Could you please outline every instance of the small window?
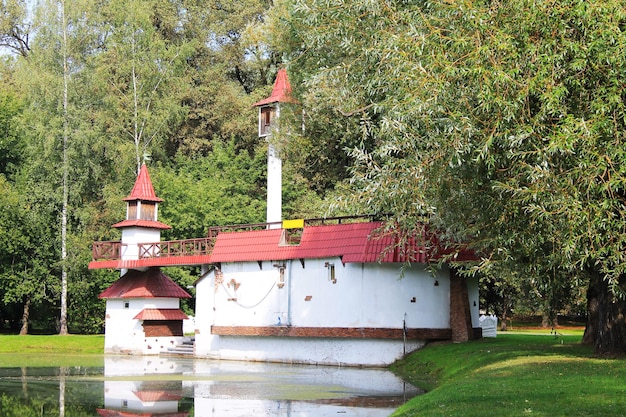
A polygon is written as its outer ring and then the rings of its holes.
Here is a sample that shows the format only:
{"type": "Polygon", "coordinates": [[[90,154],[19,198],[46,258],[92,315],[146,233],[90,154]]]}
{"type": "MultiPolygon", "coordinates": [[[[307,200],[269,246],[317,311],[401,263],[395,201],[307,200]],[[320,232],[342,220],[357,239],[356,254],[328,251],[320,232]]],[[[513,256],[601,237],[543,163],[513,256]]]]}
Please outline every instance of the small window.
{"type": "Polygon", "coordinates": [[[129,201],[127,207],[127,219],[132,220],[137,219],[137,212],[138,206],[137,201],[129,201]]]}
{"type": "Polygon", "coordinates": [[[334,284],[336,284],[337,280],[335,274],[335,265],[332,263],[326,262],[324,266],[328,269],[328,280],[334,284]]]}
{"type": "Polygon", "coordinates": [[[260,109],[259,126],[259,136],[265,136],[270,134],[271,124],[275,114],[275,110],[272,106],[267,106],[260,109]]]}
{"type": "Polygon", "coordinates": [[[303,228],[293,228],[291,229],[283,229],[280,242],[280,246],[295,246],[299,245],[302,237],[303,232],[303,228]]]}
{"type": "Polygon", "coordinates": [[[124,309],[129,309],[130,305],[130,303],[128,302],[124,302],[123,305],[124,309]]]}

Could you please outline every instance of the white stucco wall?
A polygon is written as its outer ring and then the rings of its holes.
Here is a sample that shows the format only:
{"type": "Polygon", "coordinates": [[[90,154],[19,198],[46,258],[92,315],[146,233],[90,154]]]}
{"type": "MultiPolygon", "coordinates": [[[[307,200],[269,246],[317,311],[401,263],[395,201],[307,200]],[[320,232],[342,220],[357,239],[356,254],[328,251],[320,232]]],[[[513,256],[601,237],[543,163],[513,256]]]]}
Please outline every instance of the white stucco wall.
{"type": "Polygon", "coordinates": [[[134,260],[139,259],[139,253],[138,244],[143,243],[160,242],[160,230],[156,229],[140,227],[128,227],[122,229],[121,243],[123,243],[121,256],[123,260],[134,260]]]}
{"type": "MultiPolygon", "coordinates": [[[[401,278],[399,264],[342,264],[339,259],[323,260],[312,260],[306,259],[304,269],[298,260],[285,263],[284,286],[279,288],[280,276],[279,269],[266,262],[260,270],[258,263],[222,264],[223,282],[215,286],[214,301],[215,313],[214,324],[224,326],[244,325],[251,326],[288,325],[307,327],[355,327],[400,328],[404,326],[416,328],[449,328],[449,282],[446,270],[439,271],[434,277],[422,266],[414,266],[407,269],[401,278]],[[336,282],[331,281],[327,262],[334,265],[336,282]]],[[[205,294],[199,288],[198,299],[200,304],[204,304],[205,294]]]]}
{"type": "Polygon", "coordinates": [[[143,329],[141,320],[132,319],[145,308],[179,308],[179,299],[175,298],[125,298],[123,299],[107,299],[106,306],[105,333],[105,353],[159,354],[162,346],[166,349],[179,341],[179,337],[169,338],[146,338],[143,329]]]}
{"type": "MultiPolygon", "coordinates": [[[[401,264],[343,264],[340,259],[306,259],[303,267],[300,261],[263,262],[261,268],[257,262],[221,264],[222,277],[216,280],[213,272],[197,283],[196,332],[196,355],[225,359],[357,365],[380,365],[387,364],[422,346],[422,342],[395,340],[253,337],[211,335],[211,325],[226,326],[262,326],[289,325],[299,327],[402,328],[450,328],[449,305],[449,272],[446,267],[433,275],[422,265],[413,265],[405,270],[401,277],[401,264]],[[330,273],[330,264],[334,265],[334,282],[330,273]],[[278,265],[284,265],[282,281],[278,265]]],[[[469,280],[468,285],[473,325],[478,327],[478,286],[476,280],[469,280]]]]}

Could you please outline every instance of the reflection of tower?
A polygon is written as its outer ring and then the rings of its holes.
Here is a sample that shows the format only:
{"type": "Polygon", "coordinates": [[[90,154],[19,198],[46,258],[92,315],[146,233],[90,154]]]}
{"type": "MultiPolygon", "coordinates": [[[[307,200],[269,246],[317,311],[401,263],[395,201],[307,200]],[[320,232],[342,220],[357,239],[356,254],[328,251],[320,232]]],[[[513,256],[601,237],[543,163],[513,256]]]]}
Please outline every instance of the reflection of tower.
{"type": "Polygon", "coordinates": [[[104,402],[105,408],[96,410],[101,417],[187,417],[189,412],[179,411],[179,403],[182,398],[182,381],[169,381],[165,382],[155,381],[105,381],[105,395],[104,402]]]}
{"type": "MultiPolygon", "coordinates": [[[[104,382],[104,408],[96,410],[101,417],[186,417],[190,412],[180,411],[183,397],[183,382],[177,379],[177,376],[192,372],[192,367],[187,361],[178,361],[171,358],[139,356],[106,356],[104,363],[104,374],[106,378],[104,382]]],[[[183,409],[188,408],[183,405],[183,409]]]]}
{"type": "MultiPolygon", "coordinates": [[[[291,89],[285,68],[278,71],[271,95],[265,99],[254,104],[259,110],[259,137],[269,139],[272,133],[278,129],[277,122],[280,115],[281,103],[288,103],[293,101],[290,95],[291,89]]],[[[267,184],[267,216],[266,221],[269,223],[282,222],[282,163],[280,155],[272,143],[268,139],[267,184]]],[[[281,227],[278,225],[271,227],[281,227]]]]}
{"type": "MultiPolygon", "coordinates": [[[[180,298],[192,297],[168,277],[157,267],[136,269],[121,269],[121,278],[100,294],[99,298],[106,298],[105,345],[105,353],[124,353],[157,354],[181,343],[183,339],[183,320],[188,318],[180,309],[180,298]]],[[[158,203],[163,202],[156,195],[145,164],[143,164],[130,195],[123,200],[127,202],[127,219],[112,226],[122,231],[120,254],[123,261],[137,261],[145,256],[142,252],[149,250],[152,256],[158,255],[160,231],[171,227],[158,221],[158,203]]]]}

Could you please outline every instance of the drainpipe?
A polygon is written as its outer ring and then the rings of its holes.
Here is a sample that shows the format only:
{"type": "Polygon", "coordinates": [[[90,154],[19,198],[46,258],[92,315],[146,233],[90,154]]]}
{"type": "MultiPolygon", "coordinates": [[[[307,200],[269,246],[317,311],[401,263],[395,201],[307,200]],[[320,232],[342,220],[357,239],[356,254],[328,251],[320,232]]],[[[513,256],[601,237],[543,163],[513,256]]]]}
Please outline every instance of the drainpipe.
{"type": "Polygon", "coordinates": [[[286,270],[287,274],[286,278],[287,282],[287,325],[290,326],[292,325],[292,284],[291,280],[292,274],[292,264],[293,264],[292,260],[287,260],[287,266],[286,270]]]}

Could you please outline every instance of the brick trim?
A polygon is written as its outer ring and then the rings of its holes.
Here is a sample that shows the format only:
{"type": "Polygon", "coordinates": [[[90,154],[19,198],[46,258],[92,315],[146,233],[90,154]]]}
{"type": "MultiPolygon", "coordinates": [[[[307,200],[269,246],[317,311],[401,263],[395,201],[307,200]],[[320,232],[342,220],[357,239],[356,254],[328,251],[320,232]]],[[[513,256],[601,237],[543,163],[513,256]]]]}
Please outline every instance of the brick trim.
{"type": "MultiPolygon", "coordinates": [[[[330,327],[304,327],[282,326],[211,326],[211,334],[226,336],[244,336],[287,337],[328,338],[380,339],[403,340],[403,329],[389,328],[352,328],[330,327]]],[[[451,329],[447,328],[432,329],[428,328],[412,328],[407,330],[406,339],[427,340],[450,340],[452,336],[451,329]]]]}

